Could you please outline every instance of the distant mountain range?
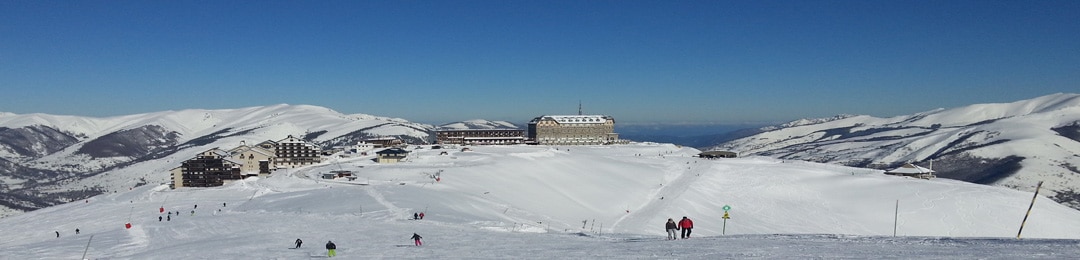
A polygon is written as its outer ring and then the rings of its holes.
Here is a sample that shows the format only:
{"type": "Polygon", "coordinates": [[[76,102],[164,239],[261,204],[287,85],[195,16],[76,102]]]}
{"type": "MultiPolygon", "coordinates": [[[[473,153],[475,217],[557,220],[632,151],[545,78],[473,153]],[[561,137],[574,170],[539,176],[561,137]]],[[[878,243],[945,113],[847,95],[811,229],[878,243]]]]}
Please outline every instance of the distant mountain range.
{"type": "Polygon", "coordinates": [[[939,177],[1032,191],[1038,181],[1044,181],[1043,194],[1071,207],[1080,209],[1080,108],[1080,94],[1054,94],[1032,99],[1002,104],[981,104],[949,109],[938,109],[912,115],[883,118],[861,115],[844,115],[828,118],[799,120],[777,126],[762,128],[760,133],[723,143],[708,149],[733,151],[744,155],[760,155],[784,159],[801,160],[883,169],[890,169],[909,162],[934,169],[939,177]]]}
{"type": "Polygon", "coordinates": [[[198,153],[215,147],[232,148],[244,141],[254,143],[269,140],[281,140],[290,135],[303,138],[324,147],[349,145],[366,138],[390,136],[397,137],[411,143],[427,143],[434,127],[399,119],[359,114],[347,115],[322,107],[302,105],[274,105],[270,106],[220,110],[194,110],[170,111],[104,118],[33,114],[21,115],[0,112],[0,207],[0,214],[31,210],[80,199],[106,192],[128,189],[137,185],[166,182],[168,170],[198,153]],[[154,164],[149,170],[130,171],[135,164],[154,164]]]}

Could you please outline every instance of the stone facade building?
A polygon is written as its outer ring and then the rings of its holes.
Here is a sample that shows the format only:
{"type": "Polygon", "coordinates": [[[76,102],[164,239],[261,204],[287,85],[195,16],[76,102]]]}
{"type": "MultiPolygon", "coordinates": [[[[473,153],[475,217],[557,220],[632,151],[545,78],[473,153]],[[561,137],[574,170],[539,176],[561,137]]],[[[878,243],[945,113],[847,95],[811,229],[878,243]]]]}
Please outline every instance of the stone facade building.
{"type": "Polygon", "coordinates": [[[531,142],[541,145],[600,145],[621,143],[616,132],[614,134],[614,126],[615,122],[613,117],[601,115],[546,115],[535,118],[528,123],[528,137],[531,142]]]}

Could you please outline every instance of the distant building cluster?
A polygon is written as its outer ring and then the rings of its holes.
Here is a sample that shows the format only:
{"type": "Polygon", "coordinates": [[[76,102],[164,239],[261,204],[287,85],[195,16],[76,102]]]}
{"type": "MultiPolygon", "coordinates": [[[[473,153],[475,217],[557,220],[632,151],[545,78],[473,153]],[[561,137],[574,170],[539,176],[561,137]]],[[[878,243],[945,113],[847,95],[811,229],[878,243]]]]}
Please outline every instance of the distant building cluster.
{"type": "MultiPolygon", "coordinates": [[[[221,186],[230,181],[256,176],[265,176],[271,174],[273,170],[295,168],[316,164],[322,162],[327,153],[314,144],[291,135],[283,139],[276,141],[269,140],[253,145],[247,145],[245,141],[235,148],[227,150],[215,148],[202,152],[191,158],[184,161],[177,167],[170,170],[172,181],[170,186],[174,188],[185,187],[206,187],[221,186]]],[[[347,148],[349,153],[364,154],[380,147],[395,147],[404,144],[401,140],[391,137],[384,137],[365,140],[347,148]]],[[[407,155],[407,151],[397,148],[392,148],[384,152],[379,152],[376,160],[380,163],[394,163],[400,161],[407,155]]]]}
{"type": "Polygon", "coordinates": [[[285,168],[294,168],[318,163],[322,161],[320,147],[290,135],[284,139],[276,141],[268,140],[250,147],[244,141],[237,147],[227,150],[215,148],[203,152],[190,159],[183,161],[180,166],[171,170],[173,188],[184,187],[205,187],[220,186],[228,181],[242,179],[247,177],[271,174],[272,169],[285,168]]]}
{"type": "Polygon", "coordinates": [[[615,121],[613,117],[602,115],[577,115],[546,115],[535,118],[529,122],[527,131],[520,129],[449,130],[436,130],[436,143],[441,144],[470,145],[501,145],[524,144],[547,145],[604,145],[625,143],[614,130],[615,121]]]}

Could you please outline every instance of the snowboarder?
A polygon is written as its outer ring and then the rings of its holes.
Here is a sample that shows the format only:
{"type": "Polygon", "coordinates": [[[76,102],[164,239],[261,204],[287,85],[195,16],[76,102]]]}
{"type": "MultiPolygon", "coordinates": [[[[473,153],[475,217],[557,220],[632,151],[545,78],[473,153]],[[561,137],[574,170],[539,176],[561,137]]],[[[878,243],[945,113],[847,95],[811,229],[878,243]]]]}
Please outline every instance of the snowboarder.
{"type": "Polygon", "coordinates": [[[423,220],[421,219],[423,219],[425,215],[424,212],[420,212],[419,215],[419,219],[423,220]]]}
{"type": "Polygon", "coordinates": [[[666,223],[665,226],[668,236],[668,240],[675,240],[676,238],[676,234],[679,229],[677,225],[673,220],[673,219],[669,218],[666,223]]]}
{"type": "Polygon", "coordinates": [[[418,213],[416,213],[414,212],[413,220],[418,220],[419,218],[419,217],[418,213]]]}
{"type": "Polygon", "coordinates": [[[693,226],[693,222],[685,216],[679,221],[678,225],[682,230],[682,231],[681,235],[682,239],[686,239],[690,238],[693,226]]]}
{"type": "Polygon", "coordinates": [[[414,240],[416,246],[421,246],[422,244],[422,240],[421,242],[422,237],[416,233],[414,233],[412,237],[410,238],[414,240]]]}
{"type": "Polygon", "coordinates": [[[296,238],[295,244],[295,248],[300,248],[302,243],[304,242],[302,240],[298,238],[297,240],[296,238]]]}
{"type": "Polygon", "coordinates": [[[333,257],[337,254],[335,252],[336,246],[332,241],[328,241],[327,245],[326,243],[326,248],[328,251],[328,257],[333,257]]]}

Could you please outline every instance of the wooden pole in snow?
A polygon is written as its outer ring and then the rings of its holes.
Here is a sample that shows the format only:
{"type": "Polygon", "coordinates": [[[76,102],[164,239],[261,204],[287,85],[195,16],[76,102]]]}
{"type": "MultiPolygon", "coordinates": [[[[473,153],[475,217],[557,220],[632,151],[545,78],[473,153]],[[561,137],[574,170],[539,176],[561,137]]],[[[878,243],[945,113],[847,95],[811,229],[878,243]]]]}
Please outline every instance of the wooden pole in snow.
{"type": "Polygon", "coordinates": [[[898,216],[898,206],[899,200],[896,200],[896,205],[894,213],[894,231],[893,236],[895,237],[897,234],[898,216]]]}
{"type": "Polygon", "coordinates": [[[1017,235],[1017,239],[1020,239],[1022,231],[1023,228],[1030,213],[1034,203],[1037,198],[1037,196],[1043,182],[1041,180],[1037,185],[1033,198],[1022,222],[1019,230],[1017,235]]]}

